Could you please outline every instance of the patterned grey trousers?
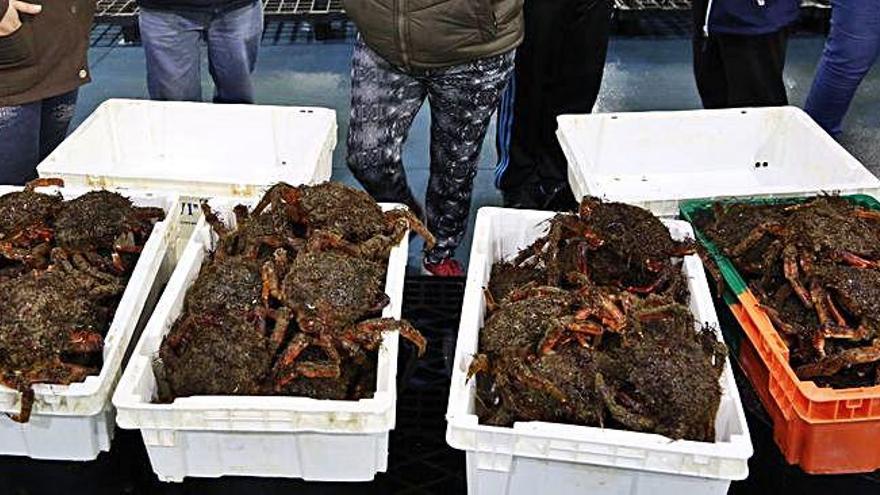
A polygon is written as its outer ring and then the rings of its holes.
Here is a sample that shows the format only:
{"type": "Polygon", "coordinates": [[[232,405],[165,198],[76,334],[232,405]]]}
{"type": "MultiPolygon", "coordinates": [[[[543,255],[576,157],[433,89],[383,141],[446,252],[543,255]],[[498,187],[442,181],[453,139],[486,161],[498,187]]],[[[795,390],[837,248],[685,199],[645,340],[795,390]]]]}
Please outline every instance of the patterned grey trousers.
{"type": "Polygon", "coordinates": [[[426,261],[435,263],[452,256],[464,235],[470,210],[472,190],[480,153],[489,122],[512,71],[514,58],[513,52],[479,60],[463,65],[434,70],[409,71],[393,66],[359,40],[355,46],[352,65],[352,91],[351,118],[348,139],[348,164],[354,175],[376,200],[405,203],[418,211],[418,203],[408,185],[402,159],[402,149],[414,118],[427,97],[431,110],[430,176],[426,197],[427,226],[437,238],[437,246],[426,254],[426,261]]]}

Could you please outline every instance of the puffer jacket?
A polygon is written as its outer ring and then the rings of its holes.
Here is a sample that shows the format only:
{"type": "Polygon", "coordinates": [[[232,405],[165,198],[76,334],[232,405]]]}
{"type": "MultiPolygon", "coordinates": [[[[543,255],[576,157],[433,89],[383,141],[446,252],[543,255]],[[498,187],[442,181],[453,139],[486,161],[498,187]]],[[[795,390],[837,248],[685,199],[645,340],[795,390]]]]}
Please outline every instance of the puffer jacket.
{"type": "Polygon", "coordinates": [[[427,69],[449,67],[500,54],[512,50],[521,43],[523,35],[522,0],[343,0],[347,14],[356,24],[366,44],[393,65],[407,69],[427,69]]]}
{"type": "MultiPolygon", "coordinates": [[[[30,103],[69,92],[91,80],[87,64],[87,53],[89,45],[89,35],[95,11],[95,0],[28,0],[42,5],[42,12],[34,16],[22,15],[22,27],[11,35],[0,37],[0,106],[11,106],[30,103]]],[[[0,8],[9,4],[5,0],[0,0],[0,8]]]]}
{"type": "Polygon", "coordinates": [[[799,16],[800,0],[708,0],[708,6],[704,24],[704,34],[716,34],[761,35],[777,32],[793,24],[799,16]]]}

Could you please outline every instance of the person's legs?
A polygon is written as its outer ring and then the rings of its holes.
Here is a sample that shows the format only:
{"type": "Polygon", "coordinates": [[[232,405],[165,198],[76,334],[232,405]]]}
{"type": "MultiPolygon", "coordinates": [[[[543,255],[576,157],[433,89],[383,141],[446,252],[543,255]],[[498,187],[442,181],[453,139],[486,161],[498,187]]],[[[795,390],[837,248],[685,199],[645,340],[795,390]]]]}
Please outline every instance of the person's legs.
{"type": "Polygon", "coordinates": [[[719,35],[719,44],[727,81],[728,98],[727,107],[747,107],[780,106],[789,104],[783,77],[788,35],[786,29],[776,33],[755,36],[719,35]]]}
{"type": "Polygon", "coordinates": [[[708,109],[729,107],[728,98],[728,87],[723,58],[722,60],[718,39],[714,36],[706,36],[703,30],[704,28],[707,5],[707,0],[693,0],[693,68],[697,89],[704,107],[708,109]]]}
{"type": "Polygon", "coordinates": [[[497,120],[497,134],[498,162],[495,173],[495,186],[501,190],[505,207],[536,208],[537,205],[531,195],[536,167],[536,156],[540,154],[541,115],[547,95],[545,89],[552,69],[551,56],[547,56],[557,44],[553,39],[560,37],[563,7],[567,0],[526,1],[523,8],[525,34],[523,42],[516,50],[514,71],[500,101],[497,120]]]}
{"type": "Polygon", "coordinates": [[[848,110],[858,86],[877,59],[880,48],[880,3],[875,0],[833,0],[832,5],[831,29],[805,106],[806,112],[830,134],[836,137],[842,132],[842,121],[848,110]]]}
{"type": "Polygon", "coordinates": [[[426,253],[425,263],[435,264],[452,257],[464,234],[469,216],[473,183],[483,142],[491,117],[497,106],[502,92],[513,68],[514,56],[513,52],[481,60],[428,75],[427,80],[432,117],[431,134],[431,168],[426,200],[428,227],[438,240],[435,248],[426,253]]]}
{"type": "Polygon", "coordinates": [[[40,101],[24,105],[0,107],[0,163],[0,184],[9,185],[21,185],[36,177],[36,167],[40,159],[40,122],[42,105],[40,101]]]}
{"type": "Polygon", "coordinates": [[[263,29],[262,2],[256,1],[251,5],[218,15],[211,22],[208,28],[207,38],[209,67],[215,86],[214,103],[254,103],[254,90],[251,75],[254,70],[263,29]]]}
{"type": "Polygon", "coordinates": [[[46,158],[65,138],[75,111],[78,94],[78,89],[61,95],[43,100],[41,109],[40,130],[40,161],[46,158]]]}
{"type": "Polygon", "coordinates": [[[501,99],[497,121],[496,145],[499,157],[495,180],[496,185],[502,192],[506,206],[529,208],[568,208],[574,201],[567,180],[567,162],[556,138],[557,116],[566,113],[590,113],[597,98],[603,75],[610,29],[611,4],[609,0],[549,0],[540,2],[526,2],[524,7],[525,39],[517,50],[514,74],[501,99]],[[564,196],[567,201],[553,201],[564,196]]]}
{"type": "Polygon", "coordinates": [[[156,100],[187,101],[201,101],[200,49],[199,43],[204,27],[205,16],[198,14],[186,14],[148,9],[141,9],[139,15],[139,26],[146,57],[147,82],[150,98],[156,100]]]}
{"type": "Polygon", "coordinates": [[[563,18],[566,22],[558,43],[547,55],[555,59],[550,85],[546,88],[547,100],[541,119],[540,152],[536,171],[539,178],[537,196],[541,208],[557,210],[567,210],[576,208],[577,204],[568,181],[568,163],[556,137],[557,117],[564,114],[580,114],[592,112],[598,96],[603,78],[610,32],[612,5],[609,0],[570,0],[568,8],[563,18]]]}
{"type": "Polygon", "coordinates": [[[422,105],[427,94],[424,86],[415,78],[396,69],[359,40],[355,44],[352,62],[351,114],[347,144],[348,149],[347,162],[350,169],[366,190],[378,201],[405,203],[420,217],[422,212],[409,187],[402,161],[403,146],[414,118],[422,105]]]}

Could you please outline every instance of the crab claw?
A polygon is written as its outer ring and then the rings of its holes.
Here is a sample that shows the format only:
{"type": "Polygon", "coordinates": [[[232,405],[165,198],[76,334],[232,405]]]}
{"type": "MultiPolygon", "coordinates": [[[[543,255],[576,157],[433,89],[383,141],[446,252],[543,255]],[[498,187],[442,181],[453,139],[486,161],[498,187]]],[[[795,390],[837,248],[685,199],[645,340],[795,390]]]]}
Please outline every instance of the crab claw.
{"type": "Polygon", "coordinates": [[[467,378],[469,380],[474,376],[480,373],[488,373],[491,368],[489,359],[487,355],[483,354],[478,354],[474,356],[468,369],[467,378]]]}
{"type": "Polygon", "coordinates": [[[409,229],[417,233],[424,239],[425,249],[431,250],[436,245],[436,238],[427,228],[421,220],[415,216],[410,209],[401,209],[389,210],[386,215],[389,224],[402,220],[406,221],[409,229]]]}
{"type": "Polygon", "coordinates": [[[399,331],[401,336],[412,343],[417,347],[419,356],[424,355],[427,347],[427,342],[424,336],[417,330],[407,320],[398,320],[387,318],[377,318],[364,321],[346,330],[343,335],[346,339],[357,343],[370,350],[375,350],[382,342],[381,332],[399,331]]]}

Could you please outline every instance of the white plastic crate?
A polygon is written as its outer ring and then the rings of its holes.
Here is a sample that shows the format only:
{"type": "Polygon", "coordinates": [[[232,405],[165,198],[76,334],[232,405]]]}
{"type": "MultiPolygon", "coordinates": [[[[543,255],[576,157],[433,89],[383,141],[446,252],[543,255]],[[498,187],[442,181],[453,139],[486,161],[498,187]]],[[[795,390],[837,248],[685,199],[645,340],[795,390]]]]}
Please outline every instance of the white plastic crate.
{"type": "MultiPolygon", "coordinates": [[[[115,413],[110,403],[111,394],[121,374],[127,351],[132,340],[143,328],[144,318],[153,308],[163,285],[169,278],[174,261],[171,247],[179,225],[178,199],[176,195],[133,192],[127,194],[135,205],[161,207],[167,212],[166,219],[156,224],[140,256],[118,306],[105,339],[103,354],[103,365],[98,375],[89,376],[82,382],[65,385],[38,384],[34,386],[35,400],[30,421],[24,424],[15,423],[4,414],[0,416],[0,455],[16,455],[42,459],[65,460],[93,460],[100,452],[109,450],[113,432],[115,413]]],[[[21,393],[0,384],[0,413],[17,413],[21,407],[21,393]]],[[[86,189],[65,187],[60,190],[67,200],[85,193],[86,189]]],[[[20,187],[0,186],[0,195],[21,189],[20,187]]],[[[40,192],[55,192],[55,188],[44,188],[40,192]]]]}
{"type": "Polygon", "coordinates": [[[642,206],[661,216],[677,216],[679,200],[744,196],[798,196],[828,192],[864,193],[875,194],[880,191],[880,181],[826,133],[803,111],[794,107],[567,115],[559,116],[557,136],[568,160],[569,181],[577,198],[589,195],[642,206]]]}
{"type": "MultiPolygon", "coordinates": [[[[117,423],[121,428],[141,430],[154,472],[163,481],[181,481],[186,477],[218,477],[228,475],[298,478],[314,481],[368,481],[387,469],[388,436],[395,423],[396,381],[399,338],[397,331],[386,333],[379,351],[376,393],[373,398],[356,401],[337,401],[285,396],[198,396],[176,399],[172,404],[155,404],[156,384],[152,364],[163,339],[181,312],[186,291],[195,280],[213,243],[213,233],[201,219],[132,356],[113,398],[113,403],[118,410],[117,423]]],[[[384,317],[400,318],[408,247],[408,235],[392,251],[389,260],[385,290],[391,301],[382,313],[384,317]]],[[[227,220],[234,220],[231,203],[224,206],[220,200],[212,202],[213,209],[227,220]]],[[[397,205],[382,205],[386,210],[397,205]]]]}
{"type": "Polygon", "coordinates": [[[329,180],[332,172],[332,157],[337,141],[336,111],[325,108],[179,102],[162,102],[143,100],[111,99],[103,103],[37,167],[40,177],[61,177],[67,184],[120,189],[168,190],[180,194],[181,222],[190,229],[183,229],[181,234],[186,240],[200,215],[199,200],[215,197],[255,198],[271,185],[283,181],[292,185],[313,184],[329,180]]]}
{"type": "MultiPolygon", "coordinates": [[[[676,495],[707,494],[726,494],[731,480],[746,479],[748,472],[747,462],[753,451],[742,405],[728,361],[721,379],[723,393],[716,421],[716,442],[674,441],[656,434],[540,422],[518,422],[510,428],[480,425],[475,412],[475,382],[467,379],[467,370],[478,349],[478,338],[486,312],[483,290],[488,284],[492,264],[497,260],[510,258],[545,232],[553,213],[483,207],[478,214],[460,325],[447,414],[447,441],[450,446],[467,452],[468,491],[472,495],[511,495],[541,493],[566,494],[676,495]]],[[[692,309],[697,325],[707,324],[719,327],[703,269],[698,256],[687,256],[682,267],[688,277],[692,309]]],[[[666,221],[674,238],[693,237],[692,228],[686,222],[666,221]]]]}

